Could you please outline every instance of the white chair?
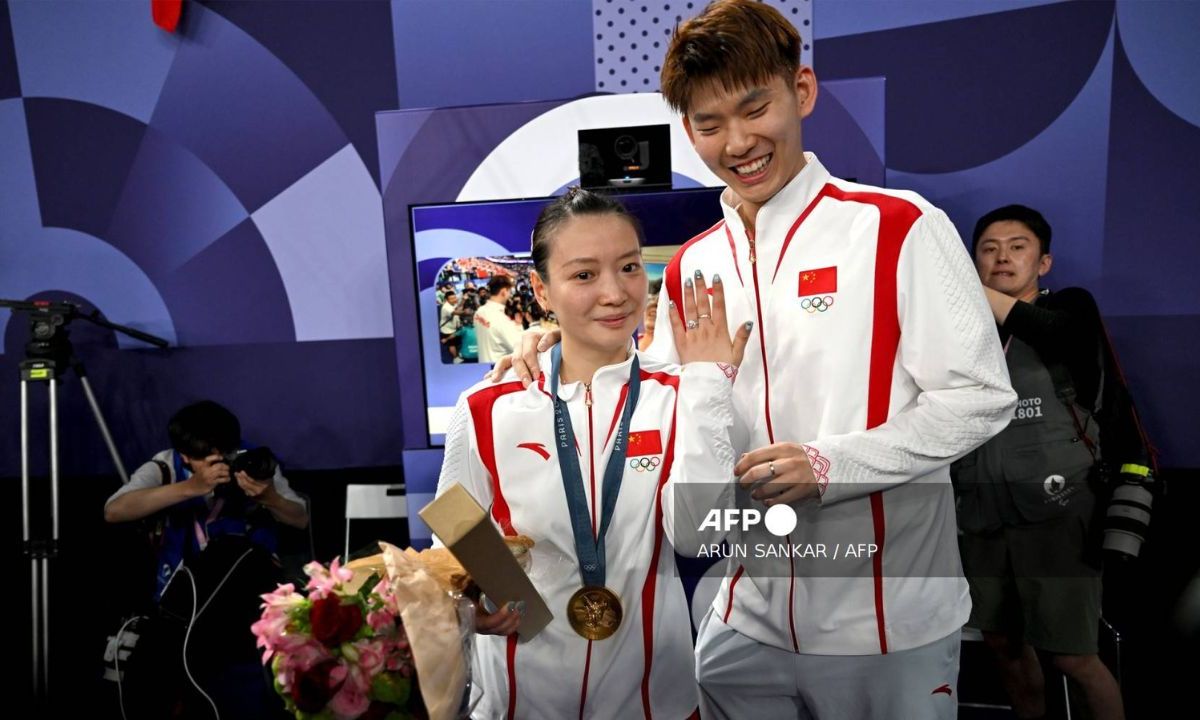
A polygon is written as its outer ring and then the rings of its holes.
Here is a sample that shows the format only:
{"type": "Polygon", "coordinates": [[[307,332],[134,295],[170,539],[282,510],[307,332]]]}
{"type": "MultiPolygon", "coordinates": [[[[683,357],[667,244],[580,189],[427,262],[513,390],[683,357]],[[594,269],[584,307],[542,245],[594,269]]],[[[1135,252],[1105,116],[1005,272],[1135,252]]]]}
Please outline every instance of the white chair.
{"type": "Polygon", "coordinates": [[[408,510],[404,484],[349,484],[346,489],[346,520],[344,550],[342,561],[347,561],[350,553],[350,528],[352,520],[375,519],[408,519],[408,510]]]}

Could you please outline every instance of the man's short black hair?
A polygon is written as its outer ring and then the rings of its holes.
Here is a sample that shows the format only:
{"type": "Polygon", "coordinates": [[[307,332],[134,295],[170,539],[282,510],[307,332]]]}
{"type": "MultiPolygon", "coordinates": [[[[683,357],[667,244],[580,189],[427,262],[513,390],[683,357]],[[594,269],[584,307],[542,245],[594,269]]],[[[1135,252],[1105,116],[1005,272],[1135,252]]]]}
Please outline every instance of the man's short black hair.
{"type": "Polygon", "coordinates": [[[175,413],[168,423],[168,432],[173,448],[181,454],[194,458],[203,458],[215,451],[227,455],[238,448],[241,442],[240,422],[232,412],[214,401],[206,400],[186,406],[175,413]]]}
{"type": "Polygon", "coordinates": [[[491,278],[487,284],[487,288],[489,295],[495,295],[506,289],[511,289],[514,285],[513,281],[510,277],[503,275],[498,275],[491,278]]]}
{"type": "Polygon", "coordinates": [[[1039,240],[1042,255],[1049,253],[1052,234],[1052,229],[1041,213],[1024,205],[1012,204],[992,210],[981,217],[976,223],[973,235],[972,254],[974,254],[982,235],[990,225],[997,222],[1014,221],[1024,224],[1039,240]]]}

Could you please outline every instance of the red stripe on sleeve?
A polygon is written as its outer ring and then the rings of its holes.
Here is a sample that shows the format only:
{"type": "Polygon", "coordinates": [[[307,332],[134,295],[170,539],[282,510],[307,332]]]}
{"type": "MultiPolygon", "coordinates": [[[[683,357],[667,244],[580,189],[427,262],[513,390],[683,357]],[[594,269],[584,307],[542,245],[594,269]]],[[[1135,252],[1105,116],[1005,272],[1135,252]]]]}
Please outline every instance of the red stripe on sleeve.
{"type": "Polygon", "coordinates": [[[480,458],[491,478],[493,494],[492,516],[506,536],[515,536],[517,532],[512,525],[510,511],[503,494],[496,460],[492,413],[495,402],[502,396],[525,389],[520,381],[512,381],[481,390],[468,397],[468,404],[473,421],[480,458]]]}
{"type": "MultiPolygon", "coordinates": [[[[897,291],[897,271],[901,248],[913,225],[921,216],[921,210],[910,201],[880,193],[843,191],[833,186],[827,186],[828,195],[837,200],[875,205],[879,212],[879,221],[874,280],[874,305],[867,405],[867,430],[876,427],[887,421],[894,366],[900,343],[897,291]]],[[[878,633],[881,653],[887,654],[882,567],[886,528],[882,493],[878,491],[870,495],[876,545],[878,549],[873,558],[874,590],[878,633]]]]}

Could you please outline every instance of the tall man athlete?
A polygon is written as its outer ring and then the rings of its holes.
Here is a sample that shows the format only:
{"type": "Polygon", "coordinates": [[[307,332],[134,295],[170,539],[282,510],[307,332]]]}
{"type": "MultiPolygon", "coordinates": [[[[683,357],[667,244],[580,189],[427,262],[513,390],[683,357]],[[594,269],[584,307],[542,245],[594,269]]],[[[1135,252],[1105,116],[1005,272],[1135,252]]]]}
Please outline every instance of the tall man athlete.
{"type": "MultiPolygon", "coordinates": [[[[663,65],[661,88],[705,164],[728,185],[720,200],[725,219],[684,245],[667,268],[657,323],[669,326],[668,312],[683,312],[685,294],[706,292],[705,276],[725,284],[729,327],[756,321],[733,393],[749,450],[734,469],[744,493],[740,502],[759,509],[787,503],[799,517],[790,545],[867,544],[877,549],[859,557],[841,559],[825,577],[814,577],[799,558],[757,575],[734,557],[697,638],[697,669],[705,718],[955,718],[960,631],[971,608],[959,558],[949,464],[1005,427],[1016,404],[991,316],[965,248],[945,214],[914,193],[865,186],[836,179],[802,145],[801,120],[811,114],[819,91],[813,70],[800,65],[801,36],[774,8],[748,0],[717,1],[676,30],[663,65]]],[[[514,365],[522,378],[536,377],[535,341],[528,336],[514,365]]],[[[747,547],[780,541],[760,524],[737,539],[747,547]]],[[[649,352],[669,361],[677,358],[670,334],[657,334],[649,352]]],[[[703,314],[689,322],[712,322],[703,314]]]]}

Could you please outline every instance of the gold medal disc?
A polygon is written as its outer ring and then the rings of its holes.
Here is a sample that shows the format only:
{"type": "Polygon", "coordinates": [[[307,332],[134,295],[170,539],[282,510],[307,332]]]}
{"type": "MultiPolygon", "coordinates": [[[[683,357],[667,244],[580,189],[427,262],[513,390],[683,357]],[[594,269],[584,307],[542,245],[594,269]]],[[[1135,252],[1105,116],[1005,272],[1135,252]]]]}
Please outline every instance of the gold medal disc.
{"type": "Polygon", "coordinates": [[[603,640],[613,635],[620,626],[623,616],[623,611],[617,595],[607,588],[599,586],[585,586],[574,593],[568,602],[567,617],[572,628],[579,635],[590,640],[603,640]]]}

